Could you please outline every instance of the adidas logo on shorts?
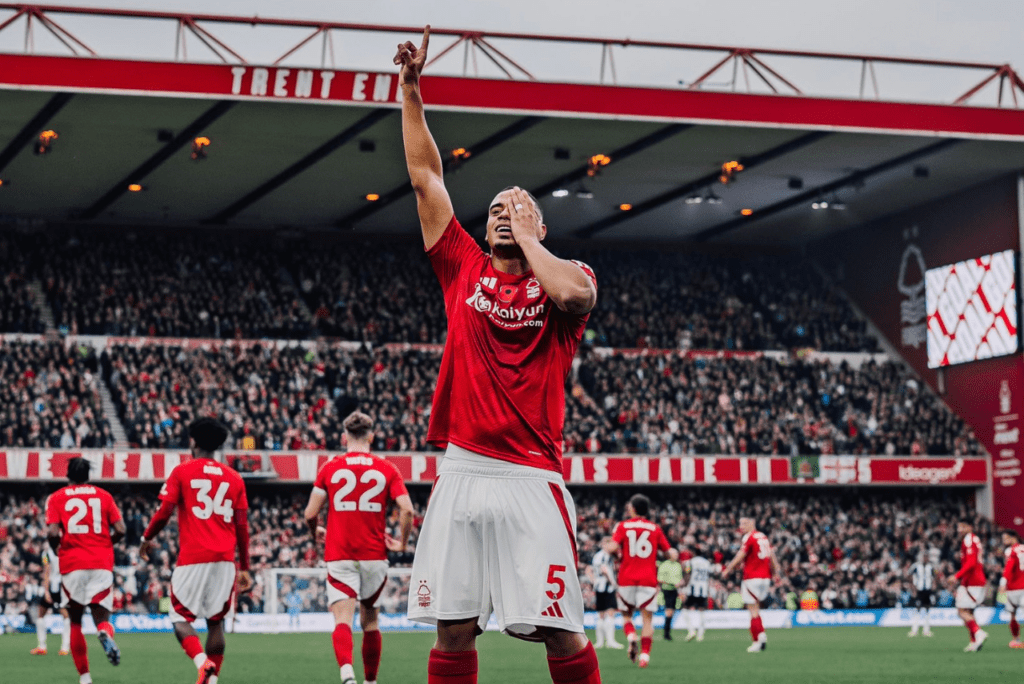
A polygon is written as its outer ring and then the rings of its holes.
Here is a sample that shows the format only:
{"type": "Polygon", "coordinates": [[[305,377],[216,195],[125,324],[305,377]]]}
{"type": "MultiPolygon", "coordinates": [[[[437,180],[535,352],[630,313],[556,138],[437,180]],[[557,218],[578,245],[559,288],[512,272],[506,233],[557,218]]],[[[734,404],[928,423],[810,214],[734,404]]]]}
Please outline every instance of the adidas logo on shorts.
{"type": "Polygon", "coordinates": [[[560,618],[564,618],[564,615],[557,600],[546,609],[540,615],[547,617],[560,618]]]}

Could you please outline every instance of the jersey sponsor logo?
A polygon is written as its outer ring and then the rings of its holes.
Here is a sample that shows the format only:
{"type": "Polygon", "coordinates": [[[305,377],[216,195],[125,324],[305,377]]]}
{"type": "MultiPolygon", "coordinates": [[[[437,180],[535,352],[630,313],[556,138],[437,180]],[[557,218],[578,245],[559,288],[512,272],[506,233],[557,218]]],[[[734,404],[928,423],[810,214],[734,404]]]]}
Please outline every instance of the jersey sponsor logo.
{"type": "Polygon", "coordinates": [[[899,478],[902,481],[917,481],[934,483],[956,479],[963,468],[963,460],[957,459],[953,466],[949,468],[939,468],[919,467],[912,465],[901,465],[898,470],[899,478]]]}
{"type": "MultiPolygon", "coordinates": [[[[485,296],[481,284],[476,282],[474,293],[464,302],[480,313],[485,313],[495,323],[507,329],[516,329],[524,327],[543,327],[544,321],[536,318],[544,313],[546,308],[545,304],[537,304],[525,307],[516,307],[512,306],[504,307],[496,306],[494,302],[485,296]]],[[[510,296],[514,296],[514,290],[510,296]]],[[[501,297],[499,292],[499,302],[501,297]]]]}

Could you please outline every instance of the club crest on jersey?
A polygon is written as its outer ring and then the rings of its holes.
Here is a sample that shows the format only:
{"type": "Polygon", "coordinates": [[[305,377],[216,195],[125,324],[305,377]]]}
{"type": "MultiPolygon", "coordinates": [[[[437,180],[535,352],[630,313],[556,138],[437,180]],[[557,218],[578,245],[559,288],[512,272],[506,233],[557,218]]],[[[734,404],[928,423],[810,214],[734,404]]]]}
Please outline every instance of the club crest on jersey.
{"type": "Polygon", "coordinates": [[[510,305],[518,291],[518,286],[507,284],[500,287],[497,292],[497,299],[503,303],[510,305]]]}
{"type": "Polygon", "coordinates": [[[531,278],[526,284],[526,293],[528,299],[534,299],[539,297],[541,293],[541,287],[539,281],[535,278],[531,278]]]}
{"type": "Polygon", "coordinates": [[[431,593],[426,581],[427,580],[420,580],[419,586],[417,590],[417,599],[419,607],[424,608],[428,608],[431,603],[431,593]]]}

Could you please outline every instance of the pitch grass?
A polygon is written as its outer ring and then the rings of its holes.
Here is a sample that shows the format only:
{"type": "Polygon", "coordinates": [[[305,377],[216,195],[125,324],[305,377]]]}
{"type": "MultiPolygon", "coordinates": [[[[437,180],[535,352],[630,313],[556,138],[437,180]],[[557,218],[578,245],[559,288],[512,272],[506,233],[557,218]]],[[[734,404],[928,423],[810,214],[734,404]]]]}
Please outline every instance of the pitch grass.
{"type": "MultiPolygon", "coordinates": [[[[979,653],[962,653],[968,637],[964,628],[939,628],[933,638],[907,638],[905,630],[894,628],[850,627],[771,630],[769,650],[759,654],[744,653],[750,635],[740,631],[711,631],[703,643],[684,643],[679,632],[671,643],[656,635],[649,669],[641,670],[628,661],[624,651],[599,650],[603,683],[608,684],[729,683],[743,682],[800,684],[826,682],[830,684],[877,682],[979,683],[1019,681],[1024,668],[1024,650],[1007,649],[1009,637],[1006,627],[992,626],[986,647],[979,653]]],[[[336,683],[340,681],[328,634],[234,635],[230,635],[221,683],[228,684],[336,683]]],[[[109,666],[94,636],[88,638],[92,674],[95,684],[192,684],[197,672],[170,634],[124,634],[117,637],[123,656],[120,667],[109,666]]],[[[480,638],[480,684],[550,683],[543,648],[489,632],[480,638]]],[[[33,682],[78,684],[71,657],[58,657],[59,637],[49,636],[49,656],[29,656],[29,650],[35,646],[35,635],[0,635],[0,680],[4,683],[33,682]]],[[[411,684],[426,681],[426,660],[434,635],[426,633],[384,634],[384,653],[379,679],[380,684],[411,684]]],[[[361,679],[359,634],[355,639],[356,670],[361,679]]]]}

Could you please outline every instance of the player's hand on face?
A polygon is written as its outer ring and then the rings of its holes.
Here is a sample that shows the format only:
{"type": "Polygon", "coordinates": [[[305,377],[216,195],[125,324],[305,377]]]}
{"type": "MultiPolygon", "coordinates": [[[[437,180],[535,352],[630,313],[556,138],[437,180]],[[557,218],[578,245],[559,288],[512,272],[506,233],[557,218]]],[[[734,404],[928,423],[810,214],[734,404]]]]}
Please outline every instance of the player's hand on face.
{"type": "Polygon", "coordinates": [[[517,186],[512,189],[509,194],[511,203],[510,211],[511,229],[513,237],[518,245],[529,239],[540,241],[544,238],[541,220],[534,203],[528,194],[517,186]]]}
{"type": "Polygon", "coordinates": [[[249,572],[247,571],[242,571],[238,573],[237,584],[238,593],[248,593],[253,587],[253,581],[249,572]]]}
{"type": "Polygon", "coordinates": [[[426,63],[429,42],[430,26],[426,25],[424,31],[421,44],[418,49],[410,40],[398,45],[398,50],[393,62],[401,67],[399,78],[400,85],[417,83],[420,75],[426,63]]]}
{"type": "Polygon", "coordinates": [[[385,545],[388,550],[397,553],[401,553],[406,550],[406,546],[399,540],[389,535],[385,535],[385,545]]]}
{"type": "Polygon", "coordinates": [[[146,540],[148,541],[143,541],[139,548],[139,555],[142,560],[149,561],[150,559],[153,548],[155,548],[155,540],[146,540]]]}

